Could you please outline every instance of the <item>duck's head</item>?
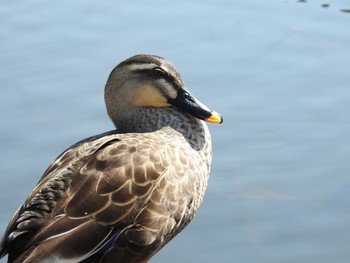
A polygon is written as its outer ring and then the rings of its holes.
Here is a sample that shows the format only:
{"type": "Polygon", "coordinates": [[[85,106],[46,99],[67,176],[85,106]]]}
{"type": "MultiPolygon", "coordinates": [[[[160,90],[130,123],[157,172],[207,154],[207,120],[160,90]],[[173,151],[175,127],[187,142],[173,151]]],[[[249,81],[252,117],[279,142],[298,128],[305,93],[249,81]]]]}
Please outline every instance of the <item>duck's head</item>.
{"type": "Polygon", "coordinates": [[[108,113],[113,122],[118,126],[118,121],[124,117],[129,118],[128,114],[137,112],[141,108],[153,108],[176,107],[198,119],[213,123],[222,123],[223,119],[221,115],[214,111],[212,111],[206,106],[197,100],[185,87],[182,78],[174,66],[163,57],[152,55],[135,55],[122,62],[113,69],[107,81],[105,89],[105,99],[108,113]]]}

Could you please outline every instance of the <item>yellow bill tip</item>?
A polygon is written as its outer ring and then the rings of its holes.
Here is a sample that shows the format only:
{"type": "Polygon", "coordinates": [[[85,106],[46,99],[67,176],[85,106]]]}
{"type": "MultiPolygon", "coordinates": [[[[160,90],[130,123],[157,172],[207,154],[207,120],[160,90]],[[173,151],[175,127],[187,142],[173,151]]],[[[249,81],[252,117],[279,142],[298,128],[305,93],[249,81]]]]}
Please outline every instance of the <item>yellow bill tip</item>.
{"type": "Polygon", "coordinates": [[[212,113],[211,111],[211,116],[205,119],[206,122],[215,123],[221,124],[223,121],[223,117],[221,116],[222,115],[214,111],[212,113]]]}

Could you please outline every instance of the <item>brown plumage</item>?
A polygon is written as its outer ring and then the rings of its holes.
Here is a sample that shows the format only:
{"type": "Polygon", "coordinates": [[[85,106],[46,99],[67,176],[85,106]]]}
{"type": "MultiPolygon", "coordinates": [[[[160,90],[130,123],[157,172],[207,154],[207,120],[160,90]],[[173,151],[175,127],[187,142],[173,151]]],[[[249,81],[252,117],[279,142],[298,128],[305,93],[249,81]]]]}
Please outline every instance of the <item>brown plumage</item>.
{"type": "Polygon", "coordinates": [[[84,262],[119,263],[146,262],[189,223],[194,216],[203,198],[209,174],[212,155],[210,137],[206,124],[202,120],[217,123],[222,123],[222,117],[197,101],[184,87],[183,81],[174,66],[162,57],[150,55],[137,55],[122,62],[112,71],[106,84],[105,97],[108,114],[118,129],[86,139],[72,146],[59,156],[48,168],[28,198],[15,214],[6,231],[0,246],[0,256],[8,255],[8,262],[17,263],[65,262],[84,262]]]}

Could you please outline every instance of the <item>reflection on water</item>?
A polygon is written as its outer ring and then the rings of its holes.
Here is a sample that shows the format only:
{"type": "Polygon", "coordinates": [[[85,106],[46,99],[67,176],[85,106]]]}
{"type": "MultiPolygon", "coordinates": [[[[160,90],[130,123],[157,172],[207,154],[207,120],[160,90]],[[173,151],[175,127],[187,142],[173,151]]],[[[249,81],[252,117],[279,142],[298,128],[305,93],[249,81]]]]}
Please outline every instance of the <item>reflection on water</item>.
{"type": "MultiPolygon", "coordinates": [[[[331,6],[331,4],[327,3],[322,3],[320,6],[323,8],[330,8],[331,6]]],[[[350,13],[350,9],[346,8],[342,8],[338,10],[341,12],[350,13]]],[[[301,3],[306,3],[309,1],[305,0],[299,0],[296,2],[301,3]]]]}
{"type": "Polygon", "coordinates": [[[2,39],[0,43],[0,107],[1,137],[0,232],[3,232],[14,211],[24,200],[52,159],[71,144],[83,138],[109,130],[113,127],[106,116],[103,100],[103,87],[108,74],[117,62],[137,53],[155,53],[169,58],[179,69],[187,85],[194,95],[224,116],[226,122],[220,126],[210,126],[214,149],[213,167],[206,197],[198,215],[188,228],[153,258],[152,262],[199,262],[292,263],[297,262],[340,263],[349,261],[350,198],[349,160],[350,150],[350,94],[348,83],[350,60],[350,37],[347,16],[337,11],[348,8],[341,2],[308,1],[305,5],[282,1],[153,1],[151,5],[148,1],[121,3],[110,0],[91,5],[92,1],[70,1],[50,2],[37,0],[29,2],[5,1],[0,11],[0,27],[2,39]]]}

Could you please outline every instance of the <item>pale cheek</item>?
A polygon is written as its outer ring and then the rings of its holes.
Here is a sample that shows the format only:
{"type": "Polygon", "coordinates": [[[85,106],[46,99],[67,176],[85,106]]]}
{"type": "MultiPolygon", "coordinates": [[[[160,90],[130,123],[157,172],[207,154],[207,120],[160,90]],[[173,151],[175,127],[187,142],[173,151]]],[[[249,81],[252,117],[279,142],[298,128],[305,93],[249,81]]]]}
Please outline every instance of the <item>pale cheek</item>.
{"type": "Polygon", "coordinates": [[[178,93],[177,90],[176,90],[172,87],[171,86],[168,90],[168,95],[171,99],[175,99],[176,98],[178,93]]]}
{"type": "Polygon", "coordinates": [[[137,89],[136,88],[132,94],[128,94],[129,100],[130,103],[136,106],[144,107],[148,106],[159,107],[165,107],[170,106],[163,94],[154,88],[150,86],[142,86],[137,89]]]}

